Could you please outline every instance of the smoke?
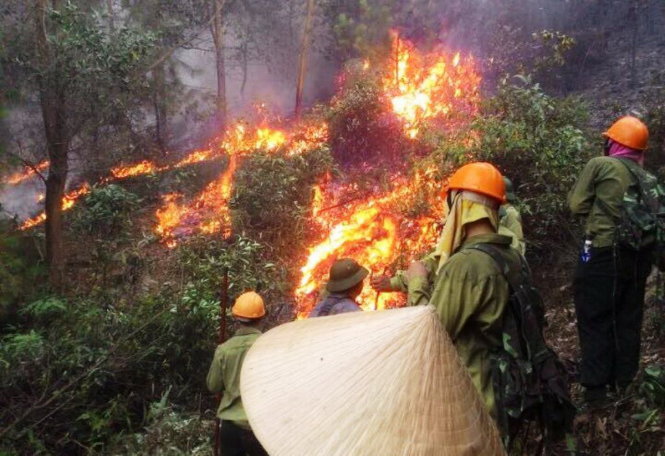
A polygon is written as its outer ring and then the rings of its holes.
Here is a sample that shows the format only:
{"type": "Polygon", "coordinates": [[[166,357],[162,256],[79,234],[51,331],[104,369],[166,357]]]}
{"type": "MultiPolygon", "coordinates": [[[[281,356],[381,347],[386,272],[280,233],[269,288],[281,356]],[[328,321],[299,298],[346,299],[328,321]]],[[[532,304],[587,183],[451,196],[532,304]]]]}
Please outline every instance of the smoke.
{"type": "Polygon", "coordinates": [[[43,202],[41,199],[44,193],[44,186],[42,181],[38,178],[34,178],[17,185],[6,185],[0,192],[0,205],[3,211],[11,217],[15,217],[19,220],[25,220],[43,208],[43,202]]]}

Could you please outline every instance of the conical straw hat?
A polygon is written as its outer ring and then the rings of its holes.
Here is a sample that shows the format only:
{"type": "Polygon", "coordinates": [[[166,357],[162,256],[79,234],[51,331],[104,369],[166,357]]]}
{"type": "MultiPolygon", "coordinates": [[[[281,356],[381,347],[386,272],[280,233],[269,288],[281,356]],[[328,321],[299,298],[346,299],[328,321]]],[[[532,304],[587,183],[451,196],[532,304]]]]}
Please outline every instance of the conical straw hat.
{"type": "Polygon", "coordinates": [[[479,456],[504,454],[498,433],[450,339],[441,326],[433,307],[423,306],[378,312],[356,312],[292,322],[272,329],[260,337],[248,352],[241,372],[241,396],[251,425],[257,437],[271,456],[479,456]]]}

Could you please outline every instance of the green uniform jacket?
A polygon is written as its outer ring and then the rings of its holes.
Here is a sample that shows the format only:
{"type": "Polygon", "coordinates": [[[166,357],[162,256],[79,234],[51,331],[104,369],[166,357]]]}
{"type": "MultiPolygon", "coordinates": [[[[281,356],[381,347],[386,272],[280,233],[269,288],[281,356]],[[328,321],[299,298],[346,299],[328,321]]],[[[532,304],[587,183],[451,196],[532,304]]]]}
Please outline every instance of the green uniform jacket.
{"type": "Polygon", "coordinates": [[[454,343],[463,362],[466,366],[476,387],[481,394],[490,413],[495,414],[495,401],[490,368],[490,353],[493,349],[501,347],[502,318],[509,296],[509,285],[493,259],[489,255],[477,250],[464,248],[478,243],[489,243],[500,247],[508,262],[512,264],[520,262],[518,252],[510,248],[511,237],[492,233],[470,237],[458,252],[451,256],[434,279],[432,288],[428,287],[427,279],[419,278],[409,281],[409,303],[430,304],[435,307],[442,324],[454,343]]]}
{"type": "Polygon", "coordinates": [[[247,351],[261,334],[260,330],[254,328],[242,327],[230,339],[217,347],[207,377],[207,388],[214,393],[223,393],[217,413],[217,417],[223,420],[232,421],[239,426],[249,429],[249,425],[240,395],[240,372],[247,351]]]}
{"type": "Polygon", "coordinates": [[[624,194],[630,185],[635,183],[634,179],[626,167],[619,159],[608,157],[597,157],[590,160],[586,165],[573,188],[568,195],[568,201],[569,207],[573,214],[587,217],[585,231],[587,236],[593,238],[593,247],[606,247],[614,245],[615,238],[616,222],[620,217],[624,194]]]}
{"type": "Polygon", "coordinates": [[[499,234],[501,234],[512,237],[512,241],[511,246],[525,256],[526,247],[524,239],[521,216],[518,210],[511,204],[507,203],[502,206],[500,211],[499,234]]]}

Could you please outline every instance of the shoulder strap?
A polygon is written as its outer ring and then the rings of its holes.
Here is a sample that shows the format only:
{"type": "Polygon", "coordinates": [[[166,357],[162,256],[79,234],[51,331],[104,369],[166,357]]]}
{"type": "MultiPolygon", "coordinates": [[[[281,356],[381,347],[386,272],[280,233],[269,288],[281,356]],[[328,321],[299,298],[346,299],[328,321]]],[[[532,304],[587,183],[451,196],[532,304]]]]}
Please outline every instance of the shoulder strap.
{"type": "Polygon", "coordinates": [[[630,175],[634,178],[637,189],[643,202],[648,202],[649,200],[648,195],[645,194],[643,187],[643,181],[645,177],[646,171],[638,165],[632,160],[624,158],[617,158],[617,159],[628,171],[630,175]]]}
{"type": "Polygon", "coordinates": [[[511,297],[508,308],[510,308],[517,325],[518,330],[526,343],[527,357],[535,362],[542,360],[550,355],[551,351],[543,339],[542,328],[546,325],[542,298],[531,282],[531,272],[523,256],[519,255],[520,262],[519,266],[510,264],[501,253],[499,249],[491,244],[482,243],[467,247],[484,252],[491,257],[510,286],[511,297]],[[540,331],[531,331],[537,327],[540,331]]]}
{"type": "Polygon", "coordinates": [[[509,263],[501,253],[498,248],[488,243],[479,243],[465,248],[478,250],[486,254],[492,258],[496,264],[499,270],[509,283],[511,289],[518,290],[522,284],[523,281],[522,272],[528,272],[528,267],[520,254],[520,265],[519,269],[509,263]]]}

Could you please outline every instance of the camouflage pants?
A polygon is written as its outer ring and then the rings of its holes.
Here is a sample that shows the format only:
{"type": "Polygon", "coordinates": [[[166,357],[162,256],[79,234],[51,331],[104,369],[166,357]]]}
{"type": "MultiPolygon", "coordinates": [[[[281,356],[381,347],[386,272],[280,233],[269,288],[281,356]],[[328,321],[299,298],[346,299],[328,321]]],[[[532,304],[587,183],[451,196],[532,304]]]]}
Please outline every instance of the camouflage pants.
{"type": "Polygon", "coordinates": [[[640,348],[640,339],[646,279],[651,270],[652,256],[650,252],[638,252],[621,248],[592,248],[589,262],[579,262],[574,277],[574,296],[582,358],[580,368],[581,384],[587,388],[600,387],[607,385],[627,386],[633,379],[638,369],[640,348]]]}

